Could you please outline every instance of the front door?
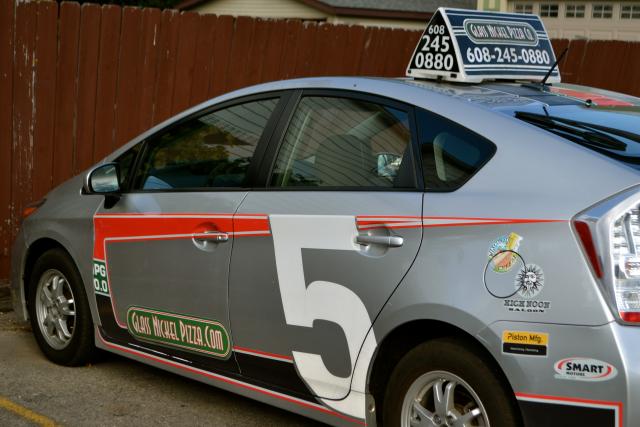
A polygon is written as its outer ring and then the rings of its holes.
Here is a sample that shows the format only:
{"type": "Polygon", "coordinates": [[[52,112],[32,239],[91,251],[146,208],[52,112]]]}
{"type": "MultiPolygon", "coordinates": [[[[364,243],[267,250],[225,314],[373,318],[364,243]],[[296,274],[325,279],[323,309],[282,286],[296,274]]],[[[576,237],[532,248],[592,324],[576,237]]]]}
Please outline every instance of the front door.
{"type": "Polygon", "coordinates": [[[149,139],[143,146],[130,187],[114,206],[101,208],[94,216],[94,284],[104,339],[183,361],[187,360],[207,370],[237,371],[237,365],[232,357],[232,339],[229,321],[227,294],[228,272],[232,247],[235,237],[232,218],[246,194],[247,182],[254,153],[269,119],[279,101],[277,96],[232,105],[206,112],[172,126],[149,139]]]}
{"type": "Polygon", "coordinates": [[[288,125],[269,177],[266,191],[249,192],[237,215],[260,215],[269,226],[267,235],[237,239],[231,265],[230,288],[231,322],[234,332],[238,361],[243,374],[266,381],[304,396],[318,396],[327,405],[348,415],[364,418],[364,380],[378,340],[371,327],[376,316],[415,259],[422,237],[422,193],[417,191],[412,153],[413,129],[411,109],[399,104],[337,92],[321,93],[307,92],[301,97],[288,125]]]}

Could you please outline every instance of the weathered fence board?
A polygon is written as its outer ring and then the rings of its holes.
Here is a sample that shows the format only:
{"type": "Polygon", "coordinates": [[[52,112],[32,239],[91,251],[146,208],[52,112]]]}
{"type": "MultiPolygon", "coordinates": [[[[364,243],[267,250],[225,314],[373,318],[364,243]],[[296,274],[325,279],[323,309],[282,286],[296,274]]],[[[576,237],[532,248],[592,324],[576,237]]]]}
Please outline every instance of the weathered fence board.
{"type": "MultiPolygon", "coordinates": [[[[53,173],[53,186],[58,185],[73,175],[76,144],[76,127],[78,92],[78,50],[79,42],[81,9],[79,4],[66,2],[61,4],[59,13],[58,36],[58,63],[56,89],[56,100],[54,129],[53,173]]],[[[18,11],[22,8],[22,3],[17,6],[18,11]]],[[[15,31],[19,29],[18,24],[15,31]]]]}
{"type": "Polygon", "coordinates": [[[52,185],[53,157],[53,147],[56,89],[57,39],[57,25],[58,13],[57,4],[53,2],[43,2],[38,5],[36,44],[35,56],[37,61],[35,88],[35,119],[34,142],[34,173],[31,177],[33,186],[32,190],[33,198],[37,200],[46,194],[52,185]]]}
{"type": "Polygon", "coordinates": [[[27,3],[22,7],[18,8],[15,15],[15,45],[13,67],[14,82],[13,87],[13,141],[11,154],[12,180],[11,192],[12,196],[12,215],[11,219],[12,231],[12,238],[17,230],[17,218],[25,203],[32,199],[31,178],[33,174],[33,154],[35,119],[34,113],[36,100],[35,87],[36,74],[35,52],[37,20],[37,3],[27,3]]]}
{"type": "Polygon", "coordinates": [[[11,188],[12,184],[12,148],[13,132],[12,128],[13,118],[13,79],[14,31],[14,14],[11,0],[0,0],[0,127],[0,278],[6,278],[9,268],[10,249],[12,230],[11,218],[12,214],[11,188]]]}
{"type": "Polygon", "coordinates": [[[157,64],[159,53],[157,46],[157,38],[161,22],[161,10],[148,8],[143,10],[143,26],[141,36],[142,45],[141,58],[142,62],[136,83],[140,88],[140,96],[138,101],[139,115],[139,129],[146,129],[152,126],[154,122],[154,101],[155,85],[157,73],[157,64]]]}
{"type": "Polygon", "coordinates": [[[78,173],[93,164],[94,138],[94,128],[96,109],[96,95],[101,19],[101,11],[98,5],[92,4],[84,4],[81,11],[78,75],[78,90],[76,144],[74,163],[74,173],[78,173]]]}
{"type": "Polygon", "coordinates": [[[115,148],[114,136],[115,120],[115,104],[117,85],[117,76],[121,21],[121,8],[114,6],[103,6],[100,33],[99,58],[98,63],[96,97],[96,108],[94,129],[93,160],[101,159],[115,148]]]}
{"type": "Polygon", "coordinates": [[[158,72],[155,90],[155,105],[154,122],[160,122],[170,117],[172,112],[173,95],[175,83],[175,75],[177,51],[179,36],[179,15],[174,11],[164,11],[162,14],[162,20],[159,35],[159,55],[158,72]]]}
{"type": "Polygon", "coordinates": [[[140,71],[140,58],[145,59],[141,51],[142,43],[141,31],[142,27],[142,10],[138,8],[124,7],[122,15],[122,21],[120,41],[118,75],[117,82],[115,136],[116,141],[126,141],[135,136],[139,126],[139,106],[141,90],[139,71],[140,71]]]}
{"type": "MultiPolygon", "coordinates": [[[[260,82],[312,75],[364,75],[401,76],[421,32],[287,20],[267,20],[242,17],[203,15],[108,5],[0,0],[0,280],[8,278],[11,243],[17,231],[23,207],[44,195],[49,189],[88,167],[136,135],[176,113],[224,92],[260,82]]],[[[563,80],[640,95],[640,43],[609,41],[580,41],[554,40],[556,53],[569,46],[570,50],[562,65],[563,80]]]]}

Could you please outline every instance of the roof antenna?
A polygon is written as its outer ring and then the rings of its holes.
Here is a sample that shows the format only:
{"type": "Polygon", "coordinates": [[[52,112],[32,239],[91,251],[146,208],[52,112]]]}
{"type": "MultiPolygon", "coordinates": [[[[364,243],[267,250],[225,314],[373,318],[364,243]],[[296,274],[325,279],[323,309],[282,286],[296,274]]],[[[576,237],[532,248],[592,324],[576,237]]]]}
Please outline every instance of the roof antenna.
{"type": "Polygon", "coordinates": [[[540,84],[543,90],[546,84],[546,82],[558,65],[570,48],[567,46],[562,52],[555,62],[551,67],[543,79],[540,84]]]}

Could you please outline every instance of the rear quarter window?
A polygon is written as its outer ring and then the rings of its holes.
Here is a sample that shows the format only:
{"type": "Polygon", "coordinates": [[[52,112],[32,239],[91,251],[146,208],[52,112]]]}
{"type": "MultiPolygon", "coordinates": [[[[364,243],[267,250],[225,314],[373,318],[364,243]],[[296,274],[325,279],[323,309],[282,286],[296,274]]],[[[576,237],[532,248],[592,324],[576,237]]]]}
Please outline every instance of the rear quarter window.
{"type": "Polygon", "coordinates": [[[438,115],[422,109],[417,110],[419,133],[419,138],[425,187],[425,191],[444,192],[454,191],[462,186],[488,162],[495,153],[497,147],[491,141],[450,120],[444,118],[438,115]]]}

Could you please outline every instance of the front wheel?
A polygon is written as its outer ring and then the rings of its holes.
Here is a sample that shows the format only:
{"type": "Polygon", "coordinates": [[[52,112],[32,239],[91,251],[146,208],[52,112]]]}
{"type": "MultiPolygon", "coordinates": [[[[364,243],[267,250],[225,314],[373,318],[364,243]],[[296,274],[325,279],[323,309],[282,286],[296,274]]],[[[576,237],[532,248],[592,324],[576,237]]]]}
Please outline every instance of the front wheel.
{"type": "Polygon", "coordinates": [[[425,342],[413,349],[403,357],[393,372],[387,387],[383,404],[383,426],[388,427],[394,426],[409,427],[513,427],[521,424],[513,394],[501,380],[497,372],[493,372],[489,364],[471,347],[462,341],[446,338],[425,342]]]}
{"type": "Polygon", "coordinates": [[[55,363],[70,366],[75,366],[87,363],[94,354],[93,327],[90,310],[80,275],[71,258],[62,249],[52,249],[43,254],[36,262],[30,276],[28,299],[28,305],[31,324],[37,343],[45,355],[55,363]]]}

